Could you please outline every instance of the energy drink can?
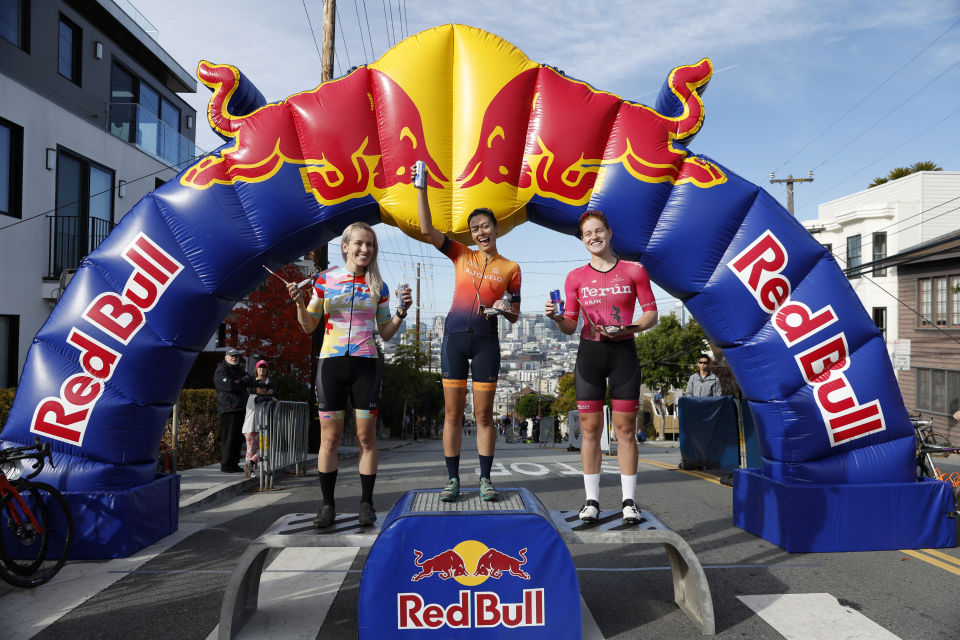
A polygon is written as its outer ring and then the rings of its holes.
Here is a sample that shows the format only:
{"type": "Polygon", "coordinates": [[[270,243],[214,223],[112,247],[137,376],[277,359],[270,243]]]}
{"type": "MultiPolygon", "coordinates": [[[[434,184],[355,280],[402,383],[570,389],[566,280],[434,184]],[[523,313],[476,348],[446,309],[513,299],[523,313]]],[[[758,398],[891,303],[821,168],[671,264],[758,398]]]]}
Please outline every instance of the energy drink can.
{"type": "Polygon", "coordinates": [[[404,282],[400,282],[397,286],[397,292],[398,298],[405,290],[409,289],[409,284],[404,282]]]}
{"type": "Polygon", "coordinates": [[[427,172],[425,162],[417,160],[414,168],[413,183],[414,187],[421,190],[426,188],[427,172]]]}
{"type": "Polygon", "coordinates": [[[554,305],[554,316],[562,316],[564,312],[564,306],[562,301],[561,296],[560,290],[553,290],[550,294],[550,298],[554,305]]]}

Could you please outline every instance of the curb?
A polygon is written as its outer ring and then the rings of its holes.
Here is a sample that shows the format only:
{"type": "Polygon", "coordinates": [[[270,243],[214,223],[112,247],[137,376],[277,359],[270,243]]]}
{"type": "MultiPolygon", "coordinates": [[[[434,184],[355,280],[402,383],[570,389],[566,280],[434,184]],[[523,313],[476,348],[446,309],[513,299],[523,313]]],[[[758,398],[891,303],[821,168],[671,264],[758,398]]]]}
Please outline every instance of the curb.
{"type": "MultiPolygon", "coordinates": [[[[196,510],[203,507],[209,507],[226,499],[234,497],[253,487],[258,487],[260,482],[259,477],[245,478],[244,479],[216,486],[189,497],[179,503],[179,510],[196,510]]],[[[296,464],[290,464],[274,469],[274,479],[283,476],[283,472],[295,468],[296,464]]],[[[347,460],[359,457],[359,453],[347,452],[338,452],[338,460],[347,460]]],[[[414,443],[411,441],[377,449],[381,451],[389,451],[407,446],[414,443]]],[[[316,469],[315,462],[312,469],[316,469]]]]}

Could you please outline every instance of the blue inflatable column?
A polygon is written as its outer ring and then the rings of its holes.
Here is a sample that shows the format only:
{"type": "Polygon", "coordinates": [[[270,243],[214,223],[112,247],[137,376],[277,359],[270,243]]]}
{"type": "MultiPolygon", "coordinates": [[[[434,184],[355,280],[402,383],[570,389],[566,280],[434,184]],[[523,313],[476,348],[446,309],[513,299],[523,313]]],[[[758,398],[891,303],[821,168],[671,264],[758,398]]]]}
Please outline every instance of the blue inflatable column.
{"type": "Polygon", "coordinates": [[[457,638],[461,640],[502,637],[505,633],[528,640],[581,639],[582,625],[579,586],[571,555],[542,503],[526,489],[501,489],[499,502],[482,502],[477,492],[465,492],[457,504],[439,502],[439,491],[409,492],[398,501],[388,515],[366,561],[361,579],[358,612],[359,638],[364,639],[408,638],[457,638]]]}

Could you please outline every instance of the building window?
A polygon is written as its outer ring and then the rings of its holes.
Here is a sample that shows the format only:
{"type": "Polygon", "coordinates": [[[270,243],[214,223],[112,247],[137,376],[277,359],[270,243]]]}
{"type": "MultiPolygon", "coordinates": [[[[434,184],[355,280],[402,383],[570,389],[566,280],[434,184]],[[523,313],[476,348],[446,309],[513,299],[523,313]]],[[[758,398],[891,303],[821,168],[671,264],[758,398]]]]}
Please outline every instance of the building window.
{"type": "MultiPolygon", "coordinates": [[[[887,232],[877,232],[873,234],[872,240],[873,248],[873,261],[881,260],[887,257],[887,232]]],[[[873,275],[876,277],[884,277],[887,273],[886,267],[874,268],[873,275]]]]}
{"type": "Polygon", "coordinates": [[[960,327],[960,276],[951,276],[950,281],[951,289],[950,287],[949,295],[951,299],[951,311],[952,315],[951,320],[951,325],[955,327],[960,327]]]}
{"type": "Polygon", "coordinates": [[[215,348],[222,348],[226,346],[226,323],[221,323],[218,328],[216,338],[215,344],[215,348]]]}
{"type": "Polygon", "coordinates": [[[19,333],[19,315],[0,315],[0,388],[11,388],[17,385],[19,333]]]}
{"type": "Polygon", "coordinates": [[[58,69],[60,74],[80,86],[81,82],[80,72],[81,60],[82,31],[65,17],[61,16],[59,23],[58,69]]]}
{"type": "Polygon", "coordinates": [[[51,220],[51,240],[50,275],[57,278],[64,269],[77,269],[84,257],[99,246],[113,228],[113,203],[114,171],[60,148],[57,161],[56,214],[51,220]]]}
{"type": "Polygon", "coordinates": [[[113,64],[110,115],[110,132],[175,167],[196,154],[192,144],[180,135],[181,110],[164,97],[156,90],[115,60],[113,64]]]}
{"type": "Polygon", "coordinates": [[[23,128],[18,126],[11,122],[0,118],[0,214],[20,218],[22,214],[21,207],[22,198],[23,154],[23,128]]]}
{"type": "Polygon", "coordinates": [[[920,292],[920,317],[918,321],[921,326],[932,326],[932,280],[928,278],[918,280],[920,292]]]}
{"type": "Polygon", "coordinates": [[[0,36],[26,52],[29,52],[29,0],[0,0],[0,36]]]}
{"type": "MultiPolygon", "coordinates": [[[[858,267],[862,264],[861,255],[861,237],[858,233],[858,235],[847,237],[847,253],[846,260],[848,269],[858,267]]],[[[856,279],[860,277],[860,272],[853,271],[848,276],[849,279],[856,279]]]]}
{"type": "Polygon", "coordinates": [[[823,248],[827,251],[827,252],[832,254],[832,243],[822,243],[823,248]]]}
{"type": "Polygon", "coordinates": [[[916,399],[916,409],[944,415],[951,415],[960,408],[960,372],[940,369],[916,368],[916,375],[917,394],[916,399]]]}
{"type": "Polygon", "coordinates": [[[881,308],[874,307],[872,311],[873,320],[878,328],[884,340],[886,340],[886,326],[887,310],[885,307],[881,308]]]}
{"type": "Polygon", "coordinates": [[[945,326],[947,323],[948,307],[947,284],[947,277],[938,277],[933,279],[934,283],[935,305],[935,324],[938,326],[945,326]]]}

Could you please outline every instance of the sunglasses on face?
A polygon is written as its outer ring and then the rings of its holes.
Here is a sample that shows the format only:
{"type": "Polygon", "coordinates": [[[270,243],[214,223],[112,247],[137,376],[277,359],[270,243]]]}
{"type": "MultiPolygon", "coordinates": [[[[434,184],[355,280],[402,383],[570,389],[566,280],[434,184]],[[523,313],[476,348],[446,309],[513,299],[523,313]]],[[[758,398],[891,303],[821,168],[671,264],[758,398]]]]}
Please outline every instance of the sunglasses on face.
{"type": "Polygon", "coordinates": [[[705,361],[701,361],[697,363],[701,365],[707,365],[710,363],[705,361]]]}

